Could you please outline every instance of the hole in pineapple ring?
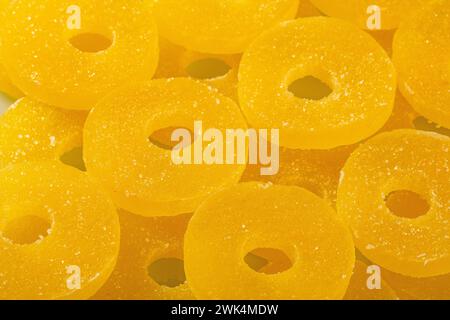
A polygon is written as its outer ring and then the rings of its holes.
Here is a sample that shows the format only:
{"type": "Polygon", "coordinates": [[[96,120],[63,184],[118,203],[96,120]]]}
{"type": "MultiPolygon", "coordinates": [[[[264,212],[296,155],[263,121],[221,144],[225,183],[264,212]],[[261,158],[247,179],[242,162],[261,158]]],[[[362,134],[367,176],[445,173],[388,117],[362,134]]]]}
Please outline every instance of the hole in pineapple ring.
{"type": "Polygon", "coordinates": [[[292,94],[298,98],[304,99],[315,100],[320,100],[329,96],[333,91],[328,84],[318,78],[311,76],[307,76],[298,79],[294,81],[289,85],[288,89],[292,94]]]}
{"type": "MultiPolygon", "coordinates": [[[[155,131],[150,135],[148,139],[150,143],[162,149],[171,151],[176,146],[181,143],[178,141],[172,141],[172,134],[175,130],[182,129],[189,131],[192,139],[193,139],[194,135],[190,129],[183,127],[177,127],[169,126],[171,127],[167,127],[159,129],[155,131]]],[[[182,146],[186,147],[191,144],[185,144],[182,146]]]]}
{"type": "Polygon", "coordinates": [[[97,53],[106,50],[111,47],[113,43],[113,36],[108,36],[104,34],[92,32],[87,32],[81,33],[75,35],[69,39],[70,44],[77,49],[82,52],[91,53],[97,53]]]}
{"type": "Polygon", "coordinates": [[[270,275],[273,274],[277,274],[289,270],[293,265],[291,259],[281,250],[273,248],[258,248],[253,250],[246,254],[244,260],[248,266],[252,269],[257,272],[266,274],[270,275]]]}
{"type": "Polygon", "coordinates": [[[393,214],[399,217],[409,218],[412,219],[425,215],[429,211],[430,207],[427,201],[420,195],[412,191],[404,190],[400,190],[389,193],[385,200],[386,205],[393,214]]]}
{"type": "Polygon", "coordinates": [[[43,239],[48,236],[51,228],[51,222],[48,220],[42,217],[34,215],[24,215],[11,220],[6,225],[2,233],[2,237],[10,241],[14,244],[18,244],[22,245],[27,244],[31,244],[43,239]]]}
{"type": "Polygon", "coordinates": [[[202,80],[218,78],[226,75],[230,70],[232,68],[223,61],[219,59],[211,58],[207,58],[192,62],[191,64],[187,66],[186,71],[189,76],[196,79],[202,79],[202,80]]]}
{"type": "Polygon", "coordinates": [[[162,286],[174,288],[183,284],[186,282],[186,278],[184,268],[184,261],[180,259],[176,258],[163,258],[153,262],[149,265],[147,270],[150,277],[157,283],[162,286]]]}

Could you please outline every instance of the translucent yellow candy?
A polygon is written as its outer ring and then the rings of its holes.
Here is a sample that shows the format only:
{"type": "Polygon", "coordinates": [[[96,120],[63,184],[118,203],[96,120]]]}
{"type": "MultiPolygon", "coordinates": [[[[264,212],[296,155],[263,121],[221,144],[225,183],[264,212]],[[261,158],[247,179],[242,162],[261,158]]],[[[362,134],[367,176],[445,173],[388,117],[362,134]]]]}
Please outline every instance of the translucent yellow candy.
{"type": "Polygon", "coordinates": [[[294,18],[298,7],[299,0],[277,0],[239,1],[233,0],[221,1],[199,0],[157,0],[154,13],[162,36],[174,43],[195,51],[208,53],[223,54],[231,54],[243,52],[246,48],[260,33],[282,21],[294,18]]]}
{"type": "MultiPolygon", "coordinates": [[[[4,93],[10,97],[13,98],[18,98],[22,96],[22,94],[18,88],[12,84],[2,64],[2,60],[0,57],[0,92],[4,93]]],[[[0,29],[3,22],[3,16],[5,8],[7,7],[10,1],[11,0],[0,0],[0,29]]],[[[1,42],[1,37],[0,39],[0,44],[1,42]]]]}
{"type": "Polygon", "coordinates": [[[345,19],[354,23],[359,27],[365,29],[369,29],[368,22],[379,13],[380,22],[382,30],[391,29],[395,29],[399,26],[401,22],[406,20],[409,14],[425,2],[430,2],[430,0],[340,0],[336,1],[330,0],[309,0],[320,10],[327,15],[345,19]],[[380,11],[374,10],[379,8],[380,11]],[[374,8],[376,5],[378,8],[374,8]]]}
{"type": "Polygon", "coordinates": [[[2,65],[0,63],[0,92],[4,93],[10,97],[13,98],[18,98],[22,96],[24,96],[23,95],[19,89],[13,84],[11,82],[8,76],[7,75],[6,71],[2,65]]]}
{"type": "Polygon", "coordinates": [[[113,269],[119,250],[120,232],[118,216],[113,204],[105,192],[85,174],[73,168],[54,162],[27,162],[0,169],[1,190],[0,195],[1,211],[0,226],[0,299],[84,299],[94,294],[108,278],[113,269]]]}
{"type": "MultiPolygon", "coordinates": [[[[262,165],[248,165],[241,180],[242,181],[252,181],[271,182],[275,184],[288,185],[295,185],[306,189],[326,200],[335,208],[337,193],[337,189],[339,182],[340,172],[349,156],[359,146],[357,144],[326,150],[296,150],[285,148],[280,148],[280,168],[278,174],[271,176],[263,176],[260,172],[262,165]]],[[[389,131],[402,128],[414,128],[417,115],[405,100],[398,92],[392,116],[379,132],[389,131]]]]}
{"type": "Polygon", "coordinates": [[[339,213],[351,226],[358,249],[374,263],[394,272],[413,277],[429,277],[450,273],[450,241],[449,237],[450,227],[449,223],[450,187],[450,138],[439,134],[413,130],[398,130],[381,134],[360,146],[350,157],[343,170],[338,191],[337,208],[339,213]],[[416,198],[423,208],[422,212],[412,212],[402,213],[397,211],[398,205],[393,205],[390,198],[399,194],[403,199],[416,198]]]}
{"type": "Polygon", "coordinates": [[[183,242],[185,230],[191,215],[185,215],[174,217],[167,217],[147,218],[120,211],[121,233],[121,247],[117,264],[110,278],[92,299],[117,299],[126,300],[135,299],[139,300],[184,299],[195,299],[185,281],[183,258],[183,242]]]}
{"type": "Polygon", "coordinates": [[[448,56],[450,49],[450,0],[439,0],[419,12],[401,26],[395,35],[393,49],[393,59],[398,72],[400,89],[415,110],[430,120],[450,129],[450,68],[448,60],[448,56]]]}
{"type": "MultiPolygon", "coordinates": [[[[344,299],[347,300],[397,300],[399,299],[395,291],[391,288],[389,284],[381,279],[381,288],[373,288],[369,289],[368,284],[368,280],[371,275],[368,271],[369,264],[357,259],[355,262],[355,267],[346,293],[344,299]]],[[[380,276],[383,277],[384,273],[380,273],[380,276]]]]}
{"type": "Polygon", "coordinates": [[[150,80],[156,68],[158,57],[158,38],[155,24],[151,17],[151,6],[147,1],[129,0],[101,0],[97,1],[83,0],[55,0],[42,2],[37,0],[19,0],[11,3],[5,14],[3,26],[0,31],[2,42],[1,48],[2,62],[14,84],[28,95],[51,105],[73,109],[89,109],[101,98],[113,90],[131,81],[150,80]]]}
{"type": "Polygon", "coordinates": [[[392,112],[395,97],[396,79],[394,67],[388,56],[379,44],[366,33],[343,21],[331,18],[313,17],[283,23],[260,36],[243,55],[239,72],[239,98],[242,110],[252,126],[260,128],[280,128],[280,144],[288,148],[313,149],[330,149],[338,146],[354,144],[376,133],[385,123],[392,112]],[[296,82],[311,78],[321,81],[328,87],[329,92],[313,97],[295,94],[290,90],[296,82]]]}
{"type": "MultiPolygon", "coordinates": [[[[207,164],[202,161],[195,165],[194,159],[189,163],[177,164],[173,163],[173,146],[170,142],[170,138],[175,129],[187,129],[198,137],[203,133],[194,131],[194,122],[202,121],[203,132],[211,128],[218,129],[224,137],[226,129],[241,129],[246,130],[247,126],[238,106],[230,99],[220,94],[214,89],[194,80],[179,78],[164,80],[154,80],[141,85],[130,85],[102,100],[89,114],[84,130],[84,156],[89,173],[98,178],[111,193],[116,205],[131,212],[147,216],[160,215],[173,215],[192,212],[209,195],[238,182],[245,168],[245,164],[207,164]],[[158,134],[166,132],[169,139],[159,139],[158,134]]],[[[195,153],[191,144],[182,149],[191,151],[192,158],[195,153]]]]}
{"type": "Polygon", "coordinates": [[[189,77],[205,81],[208,85],[212,85],[225,95],[232,98],[237,101],[237,85],[238,81],[237,76],[241,55],[219,55],[198,53],[173,44],[167,40],[161,38],[160,43],[160,59],[158,68],[155,75],[156,78],[189,77]]]}
{"type": "Polygon", "coordinates": [[[344,295],[353,269],[355,254],[351,233],[336,217],[334,210],[323,200],[306,190],[295,186],[280,186],[256,183],[243,183],[210,197],[198,208],[190,222],[185,237],[185,267],[188,283],[195,296],[200,299],[341,299],[344,295]],[[268,275],[254,270],[246,263],[246,254],[256,249],[275,252],[287,256],[291,267],[286,271],[268,275]]]}
{"type": "Polygon", "coordinates": [[[326,200],[330,205],[335,206],[337,192],[337,188],[339,181],[339,173],[346,160],[356,146],[347,146],[329,150],[295,150],[284,148],[280,148],[280,170],[276,175],[270,176],[264,176],[260,174],[261,165],[248,165],[241,181],[252,181],[271,182],[275,184],[286,185],[295,185],[306,189],[326,200]]]}
{"type": "Polygon", "coordinates": [[[0,117],[0,169],[8,165],[26,160],[58,160],[61,156],[82,144],[82,135],[84,122],[86,117],[86,113],[81,111],[71,111],[55,108],[35,101],[29,98],[22,98],[9,108],[5,114],[0,117]]]}
{"type": "Polygon", "coordinates": [[[383,270],[383,276],[391,285],[395,290],[400,298],[406,300],[416,299],[421,300],[450,300],[450,274],[432,277],[422,278],[416,278],[404,276],[387,270],[383,270]]]}

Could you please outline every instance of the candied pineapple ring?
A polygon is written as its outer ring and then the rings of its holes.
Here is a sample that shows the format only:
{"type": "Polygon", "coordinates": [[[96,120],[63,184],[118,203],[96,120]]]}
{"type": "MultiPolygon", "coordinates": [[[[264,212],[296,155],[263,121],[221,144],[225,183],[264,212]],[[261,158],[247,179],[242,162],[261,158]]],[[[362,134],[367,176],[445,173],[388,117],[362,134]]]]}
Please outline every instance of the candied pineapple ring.
{"type": "Polygon", "coordinates": [[[281,186],[257,183],[243,183],[221,192],[209,198],[198,208],[190,222],[185,237],[185,267],[187,280],[195,296],[200,299],[339,299],[343,297],[350,279],[355,259],[355,252],[350,231],[337,219],[334,211],[326,202],[307,190],[294,186],[281,186]],[[271,248],[280,250],[286,254],[292,263],[291,268],[283,272],[269,275],[257,272],[249,267],[244,260],[246,254],[258,248],[271,248]]]}
{"type": "MultiPolygon", "coordinates": [[[[450,199],[448,190],[450,178],[449,164],[450,160],[450,138],[439,134],[412,130],[398,130],[379,135],[360,146],[350,157],[343,169],[341,182],[339,186],[337,204],[338,212],[350,225],[354,233],[356,245],[366,257],[375,263],[393,272],[414,277],[429,277],[450,273],[450,225],[448,224],[450,199]],[[407,213],[397,214],[387,202],[391,194],[401,192],[405,198],[405,192],[415,194],[428,204],[420,214],[407,213]]],[[[394,206],[399,207],[398,203],[394,206]]]]}
{"type": "Polygon", "coordinates": [[[396,33],[393,46],[393,59],[399,74],[399,87],[405,97],[416,111],[432,121],[450,129],[450,65],[448,59],[448,54],[450,50],[450,0],[441,0],[434,3],[403,24],[396,33]]]}
{"type": "Polygon", "coordinates": [[[318,17],[301,19],[283,23],[260,36],[244,54],[239,72],[239,99],[244,113],[252,126],[263,128],[270,127],[280,129],[280,144],[289,148],[312,149],[326,149],[358,142],[374,134],[385,124],[392,112],[394,103],[396,83],[395,70],[391,61],[379,44],[366,33],[345,22],[331,18],[318,17]],[[329,95],[316,99],[297,97],[289,89],[295,81],[312,77],[327,83],[332,91],[329,95]]]}
{"type": "MultiPolygon", "coordinates": [[[[173,215],[192,212],[209,195],[238,182],[245,168],[245,164],[220,164],[190,163],[174,164],[172,156],[172,146],[166,142],[165,146],[152,138],[154,134],[169,129],[169,138],[175,129],[183,128],[193,133],[191,138],[201,133],[193,130],[194,122],[202,121],[203,132],[212,127],[220,131],[224,137],[226,129],[241,129],[246,130],[247,126],[238,106],[230,99],[220,94],[214,89],[194,80],[179,78],[164,80],[154,80],[144,84],[126,87],[102,100],[89,114],[84,130],[84,155],[88,172],[98,178],[111,193],[118,206],[131,212],[147,216],[158,215],[173,215]]],[[[192,148],[191,144],[183,149],[192,148]]]]}
{"type": "Polygon", "coordinates": [[[120,210],[119,215],[121,227],[121,247],[119,257],[115,269],[106,283],[92,299],[147,300],[174,299],[195,299],[185,280],[183,261],[183,242],[186,227],[191,215],[183,215],[175,217],[143,217],[120,210]]]}
{"type": "Polygon", "coordinates": [[[155,7],[155,17],[162,36],[177,44],[192,50],[200,52],[220,54],[231,54],[243,52],[246,48],[260,33],[281,21],[290,19],[295,17],[298,6],[298,0],[275,0],[241,1],[234,0],[228,1],[193,0],[157,0],[155,7]]]}
{"type": "Polygon", "coordinates": [[[65,153],[81,145],[82,143],[82,137],[83,127],[86,116],[85,112],[79,111],[72,111],[55,108],[35,101],[29,98],[22,98],[10,107],[5,114],[0,117],[0,168],[15,163],[27,160],[57,160],[65,153]]]}
{"type": "Polygon", "coordinates": [[[0,299],[84,299],[94,294],[107,279],[112,271],[119,251],[120,231],[117,213],[112,202],[87,175],[77,170],[55,162],[29,162],[9,166],[0,170],[0,179],[2,186],[0,197],[2,211],[0,222],[0,299]],[[33,239],[29,237],[31,233],[37,236],[33,239]]]}
{"type": "Polygon", "coordinates": [[[98,1],[80,0],[75,1],[63,0],[55,1],[19,0],[11,3],[5,13],[3,27],[0,31],[2,40],[2,61],[13,83],[28,95],[51,105],[73,109],[89,109],[101,98],[114,89],[130,81],[149,80],[156,69],[158,57],[158,39],[156,26],[151,16],[151,5],[145,1],[130,0],[102,0],[98,1]]]}
{"type": "Polygon", "coordinates": [[[378,12],[373,10],[373,6],[378,6],[380,10],[380,29],[395,29],[399,26],[401,22],[406,20],[409,14],[425,2],[429,2],[432,0],[340,0],[336,1],[328,0],[309,0],[320,10],[327,15],[345,19],[354,23],[359,27],[364,29],[368,29],[368,20],[378,12]]]}

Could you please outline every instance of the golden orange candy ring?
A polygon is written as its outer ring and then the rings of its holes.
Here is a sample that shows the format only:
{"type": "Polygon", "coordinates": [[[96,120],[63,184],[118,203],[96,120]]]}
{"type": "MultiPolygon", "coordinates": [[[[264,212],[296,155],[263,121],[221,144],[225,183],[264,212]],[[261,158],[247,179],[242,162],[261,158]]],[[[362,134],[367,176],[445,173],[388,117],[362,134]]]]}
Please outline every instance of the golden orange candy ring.
{"type": "Polygon", "coordinates": [[[336,214],[326,201],[306,190],[295,186],[282,186],[258,183],[243,183],[221,192],[209,198],[198,208],[190,222],[185,237],[185,269],[188,283],[195,296],[200,299],[341,299],[344,295],[351,276],[355,260],[355,253],[352,237],[349,229],[337,219],[336,214]],[[291,267],[283,272],[269,275],[252,270],[244,260],[245,254],[259,248],[270,248],[280,250],[286,254],[292,263],[291,267]]]}
{"type": "Polygon", "coordinates": [[[14,84],[28,95],[51,105],[73,109],[90,109],[100,99],[113,90],[133,80],[150,80],[156,69],[158,58],[158,37],[156,27],[151,15],[151,4],[145,1],[131,0],[101,0],[97,1],[81,0],[74,1],[66,0],[52,0],[43,2],[35,0],[19,0],[11,2],[6,10],[0,34],[2,41],[1,52],[3,64],[14,84]]]}
{"type": "Polygon", "coordinates": [[[239,98],[242,110],[252,126],[260,128],[280,128],[280,144],[286,147],[304,149],[328,149],[343,145],[349,145],[367,138],[376,132],[386,123],[392,112],[395,98],[396,78],[394,66],[381,46],[366,33],[348,23],[332,18],[319,17],[300,19],[284,23],[266,32],[253,42],[242,58],[239,74],[239,98]],[[328,85],[332,91],[329,95],[316,99],[297,97],[289,89],[291,84],[307,77],[314,77],[328,85]]]}
{"type": "Polygon", "coordinates": [[[338,189],[337,209],[339,214],[348,222],[352,229],[358,249],[373,262],[396,273],[414,277],[429,277],[450,273],[450,213],[449,209],[450,205],[449,183],[450,179],[450,138],[439,134],[405,129],[380,134],[362,145],[351,155],[342,172],[341,182],[338,189]],[[399,216],[387,206],[386,200],[392,192],[409,191],[419,195],[428,202],[429,209],[423,216],[399,216]]]}
{"type": "Polygon", "coordinates": [[[195,127],[195,122],[200,122],[204,133],[209,129],[216,129],[225,136],[226,129],[246,129],[247,125],[236,103],[201,82],[183,78],[173,79],[155,80],[142,84],[128,86],[102,100],[90,113],[86,122],[84,134],[84,156],[89,173],[98,178],[111,193],[116,205],[130,212],[147,216],[174,215],[193,212],[206,197],[220,190],[238,182],[245,168],[245,163],[236,163],[227,164],[199,162],[195,164],[193,145],[196,136],[201,136],[195,127]],[[167,129],[170,137],[176,129],[185,129],[191,132],[189,144],[182,151],[188,148],[192,151],[187,163],[177,163],[173,161],[173,147],[168,140],[165,146],[152,139],[154,134],[167,129]]]}
{"type": "Polygon", "coordinates": [[[85,174],[73,168],[54,162],[29,162],[6,167],[0,170],[1,191],[0,196],[0,203],[2,210],[0,217],[0,299],[86,299],[95,293],[108,278],[114,267],[119,250],[120,230],[117,212],[112,202],[99,186],[85,174]],[[38,239],[30,238],[34,232],[38,239]]]}
{"type": "Polygon", "coordinates": [[[399,87],[402,93],[415,110],[430,120],[450,129],[450,65],[448,56],[450,49],[450,0],[440,0],[420,11],[400,27],[395,36],[393,47],[393,60],[398,71],[399,79],[399,87]]]}

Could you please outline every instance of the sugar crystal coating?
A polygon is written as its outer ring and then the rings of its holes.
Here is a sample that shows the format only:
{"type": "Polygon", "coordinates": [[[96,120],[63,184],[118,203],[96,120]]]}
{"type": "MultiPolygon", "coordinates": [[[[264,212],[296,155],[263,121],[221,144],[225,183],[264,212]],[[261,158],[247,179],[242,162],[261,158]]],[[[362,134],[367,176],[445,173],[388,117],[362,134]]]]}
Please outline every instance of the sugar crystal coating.
{"type": "Polygon", "coordinates": [[[142,84],[128,86],[102,100],[89,114],[85,127],[84,136],[85,160],[89,173],[98,178],[111,193],[116,205],[131,212],[147,216],[160,215],[173,215],[192,212],[208,196],[239,181],[246,164],[196,164],[190,163],[176,164],[172,161],[173,147],[163,148],[149,141],[153,133],[166,128],[180,129],[185,128],[195,135],[193,126],[195,121],[202,121],[203,131],[212,128],[218,129],[225,137],[225,129],[246,129],[247,125],[236,103],[219,93],[213,88],[191,79],[180,78],[176,79],[155,80],[142,84]]]}
{"type": "MultiPolygon", "coordinates": [[[[0,295],[1,299],[86,299],[95,293],[107,279],[113,269],[119,251],[120,233],[119,221],[115,207],[104,191],[90,178],[84,173],[56,162],[27,162],[0,169],[1,188],[0,199],[3,208],[0,223],[0,295]],[[29,215],[48,221],[50,228],[46,237],[42,236],[34,242],[25,244],[17,243],[6,237],[5,233],[11,223],[29,215]],[[77,270],[80,282],[78,287],[75,277],[77,270]]],[[[20,233],[20,229],[16,228],[14,233],[20,233]]],[[[26,232],[31,232],[33,228],[28,228],[26,232]]]]}
{"type": "Polygon", "coordinates": [[[241,1],[231,0],[221,1],[199,0],[154,0],[155,4],[154,12],[161,35],[174,43],[198,52],[222,54],[231,54],[243,52],[246,48],[260,33],[281,21],[288,20],[296,16],[299,0],[273,0],[241,1]]]}
{"type": "Polygon", "coordinates": [[[158,39],[156,26],[151,16],[151,5],[145,1],[131,0],[103,0],[97,1],[81,0],[75,1],[79,11],[80,27],[69,27],[72,12],[67,10],[73,7],[74,2],[69,0],[52,0],[43,2],[36,0],[19,0],[11,3],[5,12],[3,26],[0,31],[2,62],[14,84],[18,86],[25,94],[51,105],[72,109],[90,109],[101,98],[113,90],[130,81],[149,80],[156,69],[158,58],[158,39]],[[110,42],[110,46],[98,52],[87,52],[70,42],[77,36],[84,36],[88,39],[91,34],[110,42]]]}
{"type": "Polygon", "coordinates": [[[81,111],[73,111],[65,110],[49,106],[29,98],[22,98],[12,105],[0,118],[0,169],[8,165],[24,161],[43,160],[57,160],[66,152],[70,151],[76,147],[81,146],[82,142],[83,127],[86,117],[86,113],[81,111]]]}
{"type": "Polygon", "coordinates": [[[405,97],[416,111],[432,121],[450,129],[450,65],[448,57],[450,49],[450,0],[439,0],[419,12],[401,26],[395,35],[393,47],[393,60],[398,72],[399,80],[399,87],[405,97]]]}
{"type": "Polygon", "coordinates": [[[450,138],[439,134],[414,130],[397,130],[376,136],[359,147],[350,157],[344,167],[341,181],[338,189],[337,212],[352,228],[357,248],[368,258],[375,263],[391,271],[404,275],[415,277],[430,277],[450,273],[450,222],[450,195],[448,191],[450,182],[450,138]],[[413,192],[424,198],[429,206],[429,210],[423,215],[414,218],[397,216],[386,204],[387,197],[393,192],[404,190],[413,192]]]}
{"type": "Polygon", "coordinates": [[[185,239],[185,269],[188,282],[195,296],[200,299],[341,299],[345,293],[353,268],[355,256],[353,241],[349,229],[337,219],[334,211],[326,202],[307,190],[294,186],[281,186],[253,182],[240,184],[208,198],[198,209],[189,223],[185,239]],[[273,248],[281,250],[287,254],[292,262],[292,267],[284,272],[270,275],[255,272],[244,261],[244,255],[257,248],[273,248]]]}
{"type": "Polygon", "coordinates": [[[376,133],[385,123],[392,112],[395,97],[396,77],[394,66],[385,52],[377,42],[364,32],[349,24],[333,18],[313,17],[283,23],[260,36],[244,54],[239,71],[239,99],[243,112],[251,125],[260,128],[280,128],[280,144],[288,148],[313,149],[327,149],[356,143],[376,133]],[[328,84],[332,91],[328,96],[315,100],[297,97],[288,88],[297,79],[312,76],[328,84]]]}

